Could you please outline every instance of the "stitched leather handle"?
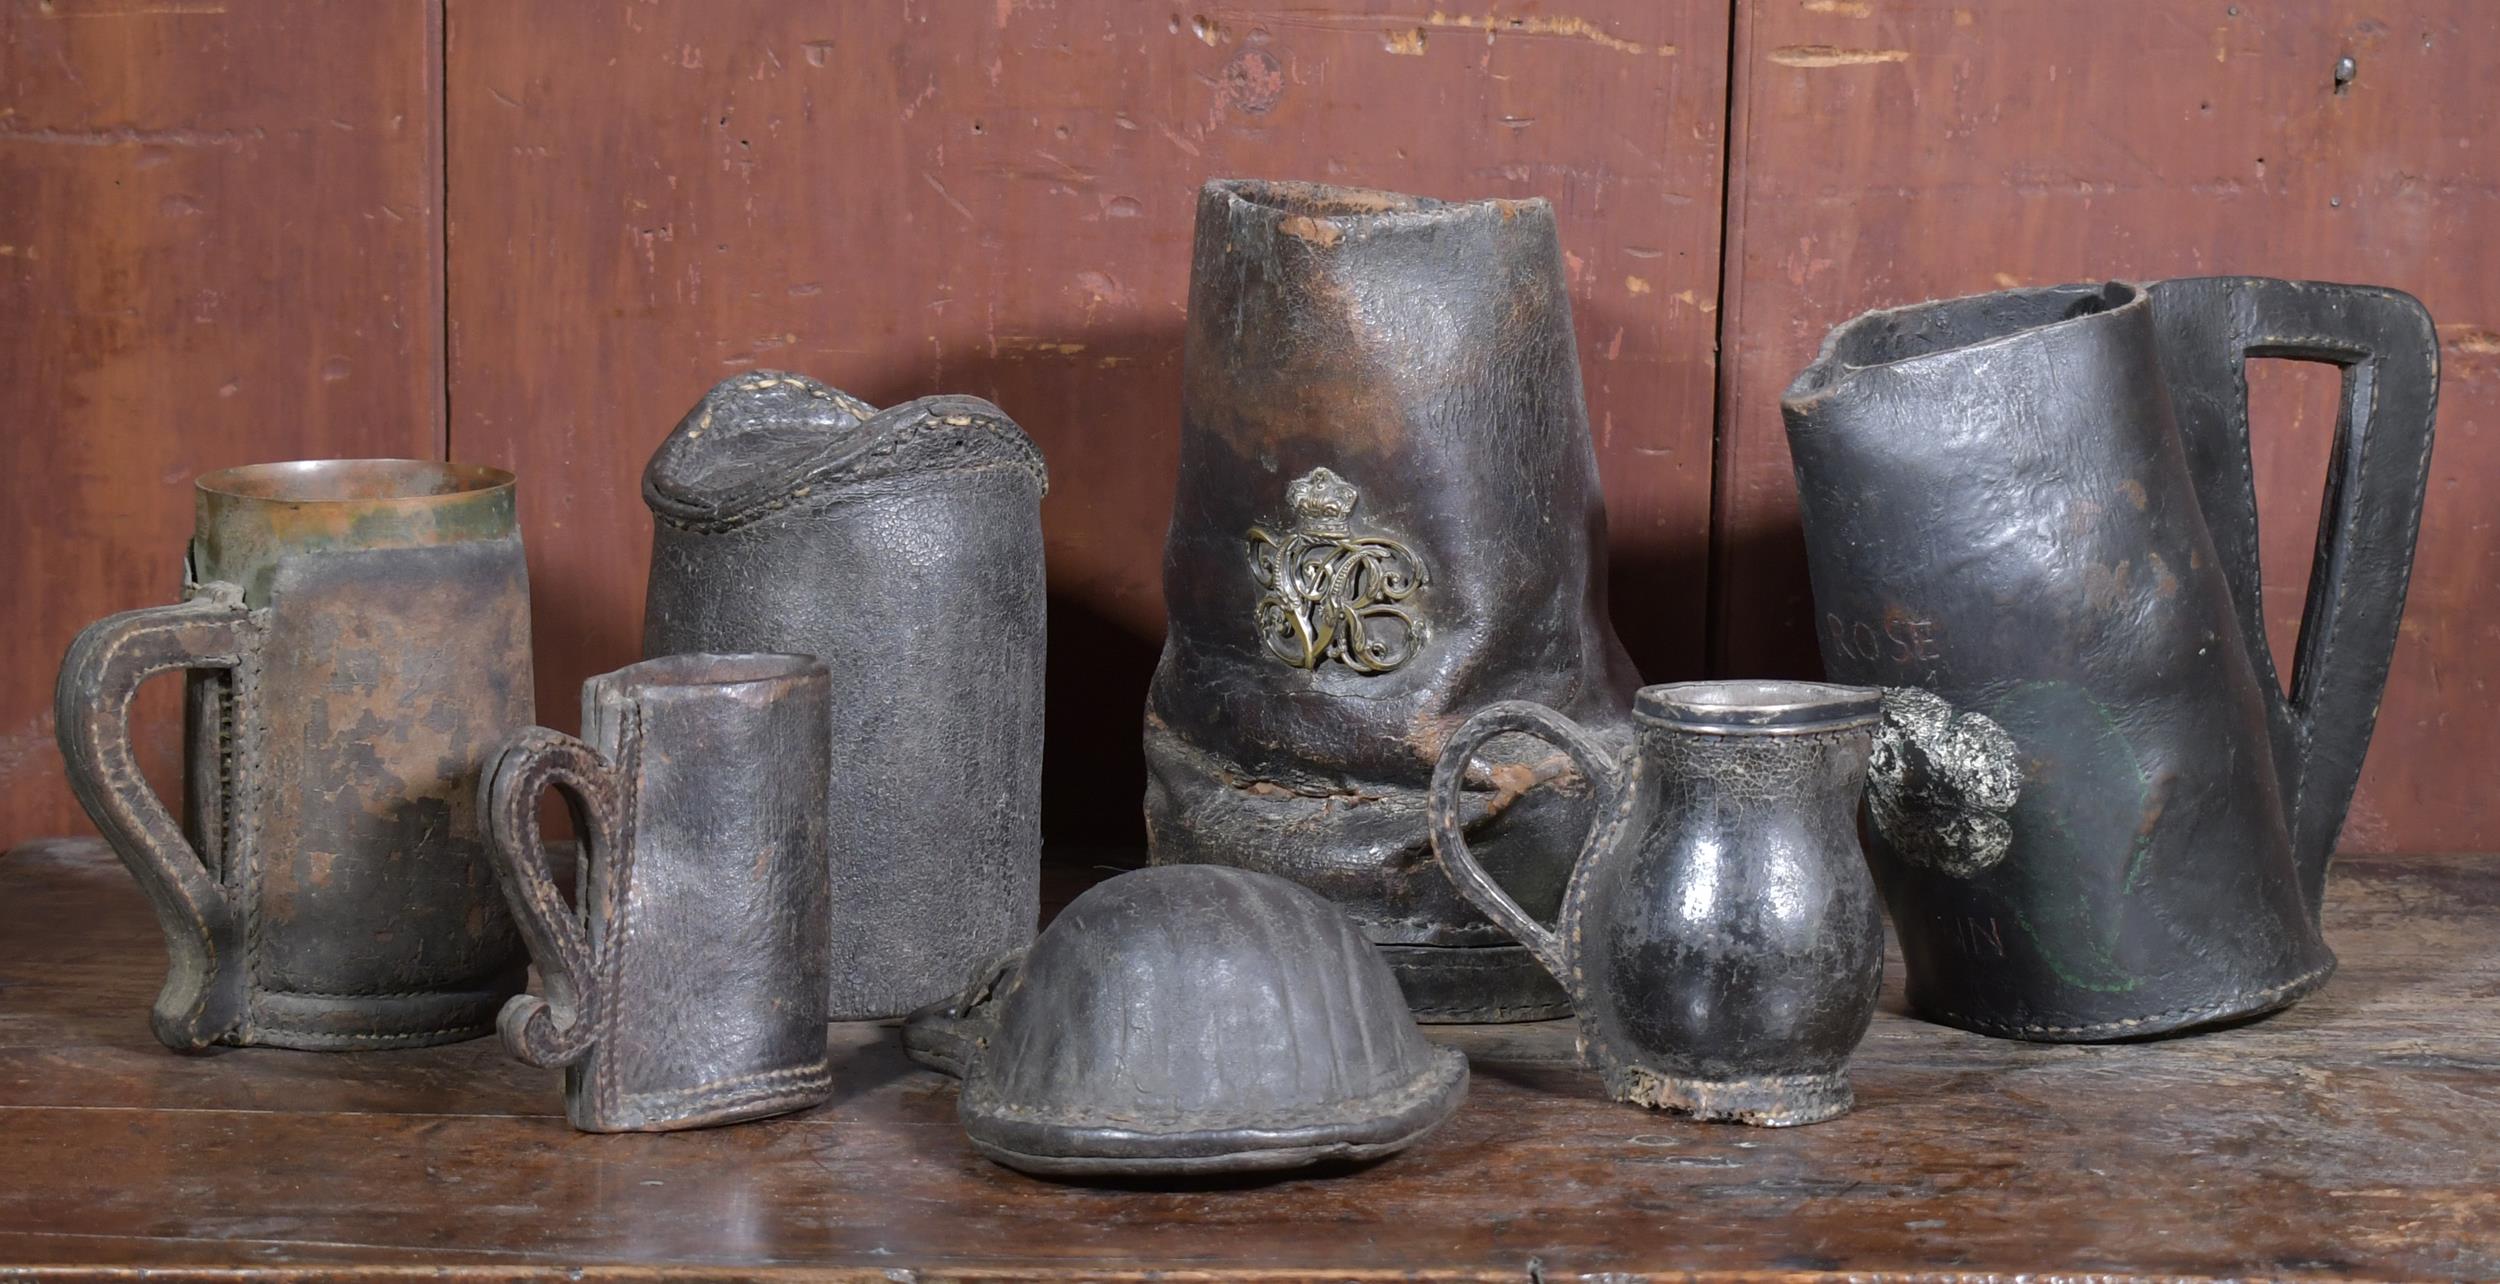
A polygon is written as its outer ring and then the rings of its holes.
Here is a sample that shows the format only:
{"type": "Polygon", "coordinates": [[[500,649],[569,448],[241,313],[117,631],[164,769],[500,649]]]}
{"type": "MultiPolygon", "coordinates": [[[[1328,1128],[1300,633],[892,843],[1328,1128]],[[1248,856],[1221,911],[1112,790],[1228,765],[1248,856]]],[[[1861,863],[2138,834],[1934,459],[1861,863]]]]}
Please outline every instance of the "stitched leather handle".
{"type": "Polygon", "coordinates": [[[147,679],[173,670],[235,670],[248,662],[260,633],[236,586],[211,582],[183,603],[119,613],[88,626],[68,648],[55,688],[56,734],[74,795],[145,892],[168,942],[169,972],[150,1015],[153,1031],[164,1044],[178,1050],[198,1050],[236,1028],[246,1015],[248,974],[239,922],[216,871],[211,870],[141,773],[130,739],[129,714],[132,698],[147,679]]]}
{"type": "Polygon", "coordinates": [[[2246,646],[2265,681],[2273,752],[2301,883],[2313,917],[2320,906],[2326,870],[2361,770],[2398,633],[2428,476],[2438,388],[2438,345],[2431,319],[2418,300],[2385,288],[2254,278],[2206,278],[2162,282],[2151,287],[2163,365],[2201,509],[2232,591],[2246,646]],[[2245,368],[2248,357],[2280,357],[2334,364],[2342,370],[2342,396],[2291,682],[2282,683],[2269,651],[2260,589],[2258,527],[2245,368]]]}
{"type": "Polygon", "coordinates": [[[1006,990],[1010,988],[1021,966],[1025,951],[1017,950],[995,957],[975,969],[970,984],[958,994],[930,1003],[908,1015],[901,1032],[906,1053],[913,1060],[959,1079],[965,1077],[996,1031],[1006,990]]]}
{"type": "Polygon", "coordinates": [[[541,977],[544,995],[521,993],[507,1001],[497,1020],[500,1037],[510,1053],[528,1064],[550,1068],[568,1065],[585,1055],[597,1041],[602,991],[598,963],[585,923],[618,921],[630,878],[631,846],[624,833],[625,783],[614,765],[584,742],[541,726],[515,732],[497,751],[480,784],[480,802],[501,886],[541,977]],[[583,851],[577,874],[578,913],[556,885],[539,818],[539,798],[551,786],[563,793],[571,806],[583,851]]]}
{"type": "Polygon", "coordinates": [[[1430,782],[1427,811],[1430,841],[1436,857],[1460,893],[1523,945],[1567,989],[1572,989],[1571,939],[1576,887],[1588,868],[1621,841],[1625,828],[1619,803],[1627,783],[1624,772],[1604,746],[1578,724],[1557,711],[1533,702],[1509,701],[1486,706],[1467,720],[1444,748],[1430,782]],[[1532,735],[1555,745],[1569,755],[1596,786],[1596,816],[1573,868],[1558,933],[1537,922],[1486,873],[1469,850],[1463,836],[1459,805],[1466,767],[1483,745],[1497,736],[1514,732],[1532,735]]]}

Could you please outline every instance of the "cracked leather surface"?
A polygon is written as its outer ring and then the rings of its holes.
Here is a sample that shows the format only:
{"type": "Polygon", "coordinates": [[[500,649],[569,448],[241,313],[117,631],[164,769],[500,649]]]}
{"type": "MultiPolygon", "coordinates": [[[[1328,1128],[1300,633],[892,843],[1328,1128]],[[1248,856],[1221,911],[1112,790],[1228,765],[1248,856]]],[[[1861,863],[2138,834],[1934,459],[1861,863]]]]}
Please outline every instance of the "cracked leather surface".
{"type": "Polygon", "coordinates": [[[830,758],[823,706],[830,687],[824,665],[810,657],[686,655],[642,663],[585,683],[583,721],[589,744],[536,727],[508,742],[482,790],[506,888],[547,988],[512,1000],[501,1019],[508,1047],[533,1065],[564,1066],[567,1115],[588,1131],[654,1130],[726,1123],[820,1103],[832,1089],[825,1037],[829,927],[825,776],[830,758]],[[578,908],[560,899],[538,832],[539,795],[551,785],[571,793],[588,823],[578,908]]]}
{"type": "Polygon", "coordinates": [[[655,455],[645,475],[645,499],[656,516],[644,651],[779,651],[822,656],[831,670],[832,1017],[846,1019],[899,1015],[951,991],[977,961],[1030,942],[1037,914],[1045,595],[1039,509],[1046,482],[1040,453],[1004,413],[975,397],[933,397],[880,411],[806,377],[763,370],[723,381],[694,408],[655,455]]]}
{"type": "MultiPolygon", "coordinates": [[[[1634,674],[1604,614],[1604,522],[1552,212],[1542,201],[1455,204],[1317,185],[1213,182],[1201,193],[1187,337],[1178,486],[1164,561],[1169,630],[1146,710],[1147,812],[1153,860],[1227,864],[1288,876],[1331,897],[1378,943],[1422,947],[1507,946],[1506,938],[1454,892],[1432,860],[1424,831],[1423,791],[1444,740],[1469,710],[1499,698],[1535,698],[1622,736],[1634,674]],[[1252,569],[1247,535],[1292,524],[1291,485],[1324,466],[1361,496],[1350,517],[1355,533],[1393,537],[1428,573],[1423,587],[1397,604],[1425,621],[1423,644],[1389,672],[1367,673],[1331,660],[1300,668],[1271,655],[1257,625],[1262,588],[1252,569]]],[[[1472,840],[1505,884],[1540,913],[1553,912],[1586,815],[1587,783],[1548,749],[1521,741],[1490,745],[1465,799],[1472,840]]],[[[1434,1001],[1441,1015],[1487,1015],[1527,1001],[1535,965],[1519,957],[1508,990],[1497,974],[1434,1001]]],[[[1400,968],[1441,949],[1399,952],[1400,968]]]]}

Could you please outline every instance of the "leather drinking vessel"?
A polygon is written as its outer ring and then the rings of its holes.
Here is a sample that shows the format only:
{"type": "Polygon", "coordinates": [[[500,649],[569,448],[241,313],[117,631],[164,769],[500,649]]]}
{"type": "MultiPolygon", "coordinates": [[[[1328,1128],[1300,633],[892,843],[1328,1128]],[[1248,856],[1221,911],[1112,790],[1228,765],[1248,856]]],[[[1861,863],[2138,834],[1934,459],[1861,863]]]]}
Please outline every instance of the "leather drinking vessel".
{"type": "Polygon", "coordinates": [[[1550,709],[1523,701],[1490,705],[1452,736],[1432,778],[1431,831],[1435,851],[1456,885],[1565,984],[1577,1015],[1580,1048],[1616,1099],[1708,1119],[1772,1126],[1812,1123],[1845,1113],[1853,1101],[1844,1065],[1871,1023],[1882,975],[1882,931],[1877,895],[1855,832],[1881,694],[1870,689],[1784,681],[1723,681],[1648,686],[1635,696],[1635,746],[1624,752],[1550,709]],[[1566,751],[1597,784],[1597,813],[1551,929],[1526,912],[1475,859],[1463,832],[1460,790],[1471,759],[1498,736],[1533,735],[1566,751]]]}
{"type": "Polygon", "coordinates": [[[811,656],[681,655],[636,664],[585,683],[582,720],[589,743],[536,726],[518,733],[499,753],[480,791],[505,892],[537,964],[543,990],[513,998],[500,1016],[503,1041],[514,1055],[537,1067],[565,1067],[566,1113],[576,1128],[599,1132],[688,1128],[761,1117],[819,1104],[832,1089],[826,1042],[828,931],[828,668],[811,656]],[[539,831],[539,798],[552,785],[571,802],[584,845],[575,904],[565,902],[539,831]]]}
{"type": "Polygon", "coordinates": [[[2317,926],[2325,871],[2366,751],[2397,631],[2426,481],[2437,384],[2435,332],[2420,304],[2395,291],[2253,277],[2018,290],[1867,314],[1836,330],[1785,397],[1825,667],[1833,678],[1895,689],[1889,697],[1869,806],[1872,858],[1907,959],[1910,1003],[1925,1017],[1991,1034],[2042,1040],[2102,1040],[2183,1030],[2282,1008],[2323,983],[2335,964],[2317,926]],[[2244,361],[2256,356],[2338,364],[2344,389],[2300,639],[2287,695],[2265,640],[2244,361]]]}
{"type": "Polygon", "coordinates": [[[958,989],[971,967],[1033,940],[1039,906],[1040,802],[1046,597],[1039,506],[1047,485],[1041,453],[999,408],[975,397],[933,396],[882,411],[809,378],[764,370],[722,381],[688,414],[650,460],[643,488],[655,525],[643,644],[648,657],[684,652],[785,652],[820,656],[831,670],[831,760],[826,787],[841,821],[831,834],[831,1017],[842,1020],[901,1015],[958,989]]]}
{"type": "Polygon", "coordinates": [[[73,792],[145,891],[168,941],[169,973],[151,1016],[156,1037],[172,1048],[259,1044],[320,1050],[412,1047],[480,1036],[522,980],[526,961],[487,864],[473,803],[482,759],[505,734],[532,721],[527,585],[510,473],[425,461],[337,460],[246,466],[201,476],[183,602],[115,615],[88,627],[67,652],[56,692],[57,731],[73,792]],[[129,737],[130,700],[149,676],[188,672],[185,818],[179,825],[141,776],[129,737]]]}
{"type": "MultiPolygon", "coordinates": [[[[1620,740],[1636,678],[1605,614],[1605,523],[1552,210],[1543,200],[1446,203],[1379,191],[1228,179],[1206,185],[1199,204],[1186,343],[1178,483],[1163,565],[1169,629],[1146,709],[1147,817],[1153,862],[1225,864],[1289,877],[1337,902],[1382,950],[1421,1020],[1526,1020],[1561,1015],[1568,1001],[1532,958],[1466,902],[1429,858],[1423,823],[1426,786],[1447,735],[1467,710],[1501,698],[1541,700],[1620,740]]],[[[1458,799],[1478,856],[1533,912],[1553,911],[1587,818],[1588,782],[1548,749],[1504,743],[1487,752],[1458,799]]]]}

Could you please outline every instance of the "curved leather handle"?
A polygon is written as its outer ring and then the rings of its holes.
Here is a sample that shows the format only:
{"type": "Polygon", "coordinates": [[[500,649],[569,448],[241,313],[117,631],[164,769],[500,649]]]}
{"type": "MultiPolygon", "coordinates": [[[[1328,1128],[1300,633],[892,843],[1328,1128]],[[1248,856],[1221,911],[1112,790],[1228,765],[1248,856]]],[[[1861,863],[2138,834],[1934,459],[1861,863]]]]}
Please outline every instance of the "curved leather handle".
{"type": "Polygon", "coordinates": [[[2438,342],[2430,316],[2412,296],[2382,288],[2256,278],[2206,278],[2163,282],[2151,287],[2163,366],[2202,511],[2231,587],[2248,651],[2265,680],[2273,751],[2301,882],[2313,917],[2320,906],[2326,869],[2361,771],[2398,632],[2428,477],[2438,388],[2438,342]],[[2342,397],[2293,671],[2287,693],[2268,650],[2259,579],[2258,523],[2244,369],[2247,357],[2280,357],[2332,363],[2343,371],[2342,397]]]}
{"type": "Polygon", "coordinates": [[[234,585],[209,583],[187,602],[121,613],[93,623],[76,638],[64,658],[55,691],[56,732],[72,792],[144,890],[168,942],[169,972],[151,1013],[151,1026],[162,1043],[177,1050],[202,1049],[238,1026],[246,1013],[248,976],[239,921],[216,872],[210,870],[140,771],[129,737],[129,709],[135,693],[148,678],[179,669],[238,669],[250,659],[261,633],[234,585]]]}
{"type": "Polygon", "coordinates": [[[499,1035],[510,1053],[528,1064],[550,1068],[568,1065],[586,1054],[602,1034],[601,1005],[607,995],[585,924],[594,917],[613,924],[621,914],[631,873],[631,847],[624,825],[626,786],[613,764],[584,742],[540,726],[513,733],[495,754],[480,784],[480,803],[501,885],[542,979],[545,995],[519,994],[507,1001],[498,1018],[499,1035]],[[558,890],[545,848],[539,816],[539,796],[552,785],[572,801],[583,852],[577,879],[578,914],[558,890]]]}
{"type": "Polygon", "coordinates": [[[974,970],[970,984],[959,993],[923,1006],[906,1017],[902,1029],[903,1046],[909,1058],[959,1079],[965,1077],[997,1029],[1005,990],[1012,984],[1026,952],[1017,949],[993,958],[974,970]]]}
{"type": "Polygon", "coordinates": [[[1568,990],[1576,988],[1572,982],[1574,927],[1580,882],[1591,865],[1621,841],[1629,815],[1629,775],[1587,730],[1561,713],[1534,702],[1510,701],[1488,705],[1469,718],[1447,743],[1433,773],[1428,794],[1429,837],[1437,860],[1463,895],[1525,947],[1568,990]],[[1563,749],[1595,783],[1597,813],[1572,871],[1557,932],[1542,925],[1513,901],[1475,860],[1463,837],[1459,802],[1466,767],[1483,745],[1497,736],[1514,732],[1534,735],[1563,749]]]}

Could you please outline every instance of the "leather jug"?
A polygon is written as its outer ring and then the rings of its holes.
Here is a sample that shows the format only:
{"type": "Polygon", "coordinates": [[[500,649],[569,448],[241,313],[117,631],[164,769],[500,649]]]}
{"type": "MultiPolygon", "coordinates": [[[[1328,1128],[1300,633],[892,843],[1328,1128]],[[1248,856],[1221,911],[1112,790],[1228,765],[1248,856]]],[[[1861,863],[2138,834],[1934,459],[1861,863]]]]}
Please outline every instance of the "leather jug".
{"type": "Polygon", "coordinates": [[[1824,663],[1833,679],[1890,688],[1869,801],[1871,855],[1908,962],[1910,1003],[1925,1017],[1986,1033],[2039,1040],[2103,1040],[2174,1032],[2278,1009],[2322,985],[2335,965],[2318,923],[2326,868],[2366,750],[2397,632],[2427,476],[2437,384],[2435,332],[2420,304],[2393,290],[2251,277],[2025,289],[1870,313],[1837,329],[1785,398],[1824,663]],[[2244,360],[2285,356],[2343,367],[2343,401],[2292,682],[2280,682],[2263,630],[2244,360]]]}
{"type": "MultiPolygon", "coordinates": [[[[1464,900],[1432,861],[1423,826],[1426,785],[1448,735],[1469,710],[1500,699],[1536,699],[1621,739],[1636,678],[1604,611],[1604,518],[1553,214],[1543,200],[1449,203],[1380,191],[1227,179],[1206,185],[1198,209],[1187,331],[1178,483],[1163,565],[1169,629],[1146,709],[1147,819],[1154,862],[1226,864],[1289,877],[1333,899],[1382,950],[1421,1020],[1526,1020],[1567,1012],[1567,999],[1533,959],[1464,900]]],[[[1488,749],[1459,803],[1478,857],[1534,913],[1554,911],[1586,816],[1589,782],[1551,749],[1516,738],[1488,749]]]]}
{"type": "Polygon", "coordinates": [[[145,891],[167,937],[168,975],[151,1015],[156,1037],[180,1051],[220,1044],[356,1051],[424,1046],[483,1036],[523,979],[528,960],[494,884],[473,799],[484,760],[504,735],[532,721],[529,592],[511,474],[490,468],[411,460],[316,460],[230,468],[198,478],[184,602],[122,613],[89,626],[67,652],[56,689],[57,731],[72,790],[145,891]],[[187,671],[186,807],[180,825],[140,773],[127,726],[131,698],[150,675],[187,671]]]}
{"type": "Polygon", "coordinates": [[[1435,851],[1461,890],[1530,949],[1571,994],[1581,1049],[1615,1099],[1706,1120],[1786,1127],[1836,1118],[1854,1103],[1844,1066],[1874,1016],[1883,963],[1881,912],[1855,827],[1881,696],[1876,690],[1806,682],[1734,680],[1643,687],[1635,699],[1636,744],[1619,751],[1552,710],[1527,702],[1504,702],[1479,711],[1452,737],[1434,777],[1432,834],[1435,851]],[[1457,822],[1456,795],[1471,757],[1490,740],[1513,732],[1536,736],[1570,753],[1599,784],[1600,806],[1552,928],[1525,913],[1477,864],[1457,822]]]}
{"type": "Polygon", "coordinates": [[[830,669],[832,839],[831,1018],[899,1016],[956,990],[976,963],[1031,942],[1038,918],[1045,594],[1039,506],[1047,485],[1041,452],[998,407],[974,397],[933,396],[883,410],[801,375],[758,370],[722,381],[696,405],[652,456],[643,483],[654,526],[644,654],[770,652],[818,655],[830,669]]]}

